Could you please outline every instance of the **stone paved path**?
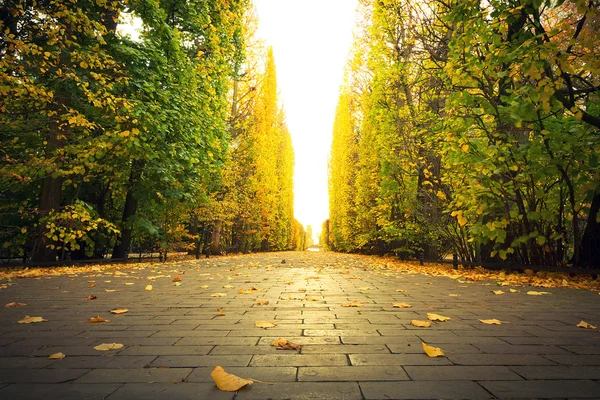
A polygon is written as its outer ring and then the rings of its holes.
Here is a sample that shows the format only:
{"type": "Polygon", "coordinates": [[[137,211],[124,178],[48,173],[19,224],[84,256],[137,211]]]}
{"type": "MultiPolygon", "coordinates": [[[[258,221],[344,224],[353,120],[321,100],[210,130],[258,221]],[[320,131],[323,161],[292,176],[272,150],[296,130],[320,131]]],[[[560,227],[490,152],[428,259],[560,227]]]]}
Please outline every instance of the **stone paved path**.
{"type": "Polygon", "coordinates": [[[221,258],[140,269],[134,265],[126,269],[49,278],[15,280],[13,285],[0,291],[0,399],[250,399],[468,399],[517,398],[600,398],[600,331],[576,328],[581,319],[600,326],[600,296],[594,292],[564,288],[544,289],[552,295],[528,296],[526,287],[500,296],[492,294],[495,282],[464,283],[449,278],[376,271],[367,266],[364,258],[328,253],[275,253],[221,258]],[[209,373],[218,364],[233,374],[274,383],[270,385],[256,383],[235,393],[217,391],[209,373]],[[449,322],[434,322],[430,328],[416,328],[409,323],[413,319],[426,320],[428,311],[451,317],[449,322]],[[300,352],[278,350],[270,344],[280,336],[303,345],[300,352]],[[421,340],[446,351],[446,358],[428,358],[422,350],[421,340]],[[124,344],[122,349],[106,352],[94,350],[95,345],[114,342],[124,344]],[[49,321],[35,324],[17,324],[26,315],[43,317],[49,321]],[[279,325],[267,330],[254,327],[257,320],[275,321],[279,325]],[[265,290],[252,294],[238,294],[238,290],[254,286],[265,290]],[[507,322],[501,325],[484,325],[478,320],[493,318],[507,322]],[[111,322],[92,325],[87,319],[99,315],[111,322]],[[116,307],[129,308],[128,314],[114,315],[107,311],[116,307]],[[4,308],[4,304],[15,301],[28,304],[23,308],[4,308]],[[358,300],[363,306],[349,309],[340,304],[358,300]],[[63,360],[48,360],[48,355],[58,352],[66,354],[63,360]],[[413,308],[392,308],[393,302],[409,302],[413,308]],[[175,286],[171,279],[178,274],[182,279],[180,286],[175,286]],[[256,299],[269,299],[269,305],[256,305],[256,299]],[[226,293],[225,297],[210,297],[215,292],[226,293]],[[96,300],[83,300],[87,295],[97,295],[96,300]],[[143,290],[149,282],[154,286],[152,291],[143,290]],[[222,308],[225,316],[217,316],[217,308],[222,308]]]}

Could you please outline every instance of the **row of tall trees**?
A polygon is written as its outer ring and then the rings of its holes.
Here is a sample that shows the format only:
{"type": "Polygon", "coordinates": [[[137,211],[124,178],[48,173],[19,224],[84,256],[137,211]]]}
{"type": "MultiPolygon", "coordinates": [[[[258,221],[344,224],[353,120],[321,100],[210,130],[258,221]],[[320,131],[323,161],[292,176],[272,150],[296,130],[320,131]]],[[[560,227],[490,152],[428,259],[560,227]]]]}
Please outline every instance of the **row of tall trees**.
{"type": "Polygon", "coordinates": [[[252,37],[256,23],[248,0],[161,0],[153,2],[133,0],[6,1],[0,7],[0,253],[3,257],[21,255],[36,261],[76,258],[126,257],[132,249],[158,250],[187,249],[194,252],[232,250],[246,251],[296,248],[305,231],[293,218],[292,178],[293,152],[282,109],[278,107],[274,58],[252,37]],[[132,20],[142,27],[139,35],[127,35],[132,20]]]}
{"type": "Polygon", "coordinates": [[[361,0],[352,55],[349,59],[335,118],[330,165],[330,219],[324,226],[324,243],[334,250],[400,254],[406,256],[440,257],[453,251],[470,262],[505,261],[519,264],[599,266],[600,262],[600,62],[600,3],[596,1],[527,0],[455,1],[425,0],[361,0]]]}

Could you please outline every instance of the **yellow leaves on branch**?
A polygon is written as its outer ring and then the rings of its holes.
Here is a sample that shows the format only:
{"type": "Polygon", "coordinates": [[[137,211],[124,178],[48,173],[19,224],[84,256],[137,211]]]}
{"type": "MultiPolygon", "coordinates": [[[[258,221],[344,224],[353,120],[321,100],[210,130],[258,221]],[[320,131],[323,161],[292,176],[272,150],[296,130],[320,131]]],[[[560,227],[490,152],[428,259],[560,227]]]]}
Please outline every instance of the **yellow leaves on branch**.
{"type": "Polygon", "coordinates": [[[20,324],[25,324],[34,323],[47,322],[47,320],[42,318],[43,317],[35,317],[25,316],[25,317],[17,322],[20,324]]]}
{"type": "Polygon", "coordinates": [[[211,376],[216,385],[219,390],[223,391],[227,391],[234,392],[247,385],[251,385],[253,382],[252,380],[248,379],[241,378],[235,375],[228,373],[220,366],[216,366],[211,373],[211,376]]]}
{"type": "Polygon", "coordinates": [[[496,319],[484,319],[486,320],[480,319],[479,321],[484,324],[493,325],[499,325],[503,323],[500,320],[496,319]]]}
{"type": "Polygon", "coordinates": [[[275,327],[277,324],[273,322],[263,321],[257,321],[255,324],[256,327],[266,329],[275,327]]]}
{"type": "Polygon", "coordinates": [[[124,308],[116,308],[118,309],[114,309],[110,310],[110,313],[115,314],[123,314],[129,312],[129,310],[124,308]]]}
{"type": "Polygon", "coordinates": [[[290,342],[286,339],[282,338],[279,338],[271,344],[276,347],[278,348],[276,349],[283,350],[299,350],[301,349],[301,345],[290,342]]]}
{"type": "Polygon", "coordinates": [[[443,322],[451,320],[451,318],[440,315],[433,313],[428,313],[427,316],[430,321],[438,321],[443,322]]]}
{"type": "Polygon", "coordinates": [[[431,322],[429,321],[416,320],[412,320],[411,323],[412,325],[416,327],[420,327],[427,328],[431,326],[431,322]]]}
{"type": "Polygon", "coordinates": [[[439,357],[445,357],[445,355],[442,349],[436,347],[430,346],[423,342],[421,342],[424,350],[427,355],[432,358],[439,357]]]}
{"type": "Polygon", "coordinates": [[[597,329],[597,326],[592,325],[582,320],[578,325],[577,323],[577,327],[588,329],[597,329]]]}
{"type": "Polygon", "coordinates": [[[363,304],[356,300],[349,303],[344,303],[340,305],[343,307],[362,307],[363,305],[363,304]]]}
{"type": "Polygon", "coordinates": [[[394,308],[411,308],[412,306],[413,305],[403,302],[401,303],[393,303],[392,306],[394,308]]]}
{"type": "Polygon", "coordinates": [[[100,351],[107,351],[119,349],[123,347],[123,344],[115,343],[104,343],[94,347],[95,350],[100,351]]]}

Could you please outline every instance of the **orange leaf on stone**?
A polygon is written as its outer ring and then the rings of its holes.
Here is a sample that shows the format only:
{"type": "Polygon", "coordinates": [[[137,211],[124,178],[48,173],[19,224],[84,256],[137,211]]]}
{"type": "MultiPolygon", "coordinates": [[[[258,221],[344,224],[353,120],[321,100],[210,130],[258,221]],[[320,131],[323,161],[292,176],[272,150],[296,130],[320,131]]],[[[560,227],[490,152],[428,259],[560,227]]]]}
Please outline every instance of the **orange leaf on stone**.
{"type": "Polygon", "coordinates": [[[442,349],[436,347],[430,346],[423,342],[421,342],[424,350],[427,355],[432,358],[439,357],[445,357],[445,355],[442,349]]]}
{"type": "Polygon", "coordinates": [[[97,316],[89,319],[89,322],[92,323],[100,323],[109,322],[109,320],[107,320],[99,316],[97,316]]]}
{"type": "Polygon", "coordinates": [[[97,296],[93,295],[90,295],[86,297],[85,300],[93,300],[97,299],[97,296]]]}
{"type": "Polygon", "coordinates": [[[257,299],[257,303],[255,304],[260,305],[267,305],[269,304],[269,300],[257,299]]]}
{"type": "Polygon", "coordinates": [[[217,308],[217,312],[218,312],[217,316],[225,316],[225,314],[221,308],[217,308]]]}
{"type": "Polygon", "coordinates": [[[215,293],[210,295],[212,296],[210,297],[223,297],[227,295],[224,293],[215,293]]]}
{"type": "Polygon", "coordinates": [[[597,327],[586,322],[582,320],[577,326],[578,327],[588,329],[597,329],[597,327]]]}
{"type": "Polygon", "coordinates": [[[179,277],[179,276],[175,276],[172,280],[172,282],[179,282],[183,280],[179,277]]]}
{"type": "Polygon", "coordinates": [[[94,347],[95,350],[102,351],[107,351],[119,349],[123,347],[123,344],[115,343],[104,343],[94,347]]]}
{"type": "Polygon", "coordinates": [[[211,373],[211,376],[216,385],[219,390],[223,391],[227,391],[234,392],[247,385],[251,385],[253,382],[252,380],[248,379],[241,378],[235,375],[228,373],[220,366],[216,366],[211,373]]]}
{"type": "Polygon", "coordinates": [[[5,305],[5,308],[17,308],[24,307],[28,304],[24,303],[14,302],[10,302],[5,305]]]}
{"type": "Polygon", "coordinates": [[[279,338],[271,344],[276,347],[278,348],[276,349],[283,350],[299,350],[301,349],[301,345],[290,342],[286,339],[282,338],[279,338]]]}
{"type": "Polygon", "coordinates": [[[34,323],[47,322],[47,320],[41,317],[35,317],[25,316],[25,317],[17,322],[20,324],[25,324],[34,323]]]}
{"type": "Polygon", "coordinates": [[[550,292],[542,291],[529,291],[528,290],[527,295],[533,295],[537,296],[546,295],[552,294],[550,292]]]}
{"type": "Polygon", "coordinates": [[[501,295],[505,294],[505,292],[501,290],[493,290],[492,292],[496,295],[501,295]]]}

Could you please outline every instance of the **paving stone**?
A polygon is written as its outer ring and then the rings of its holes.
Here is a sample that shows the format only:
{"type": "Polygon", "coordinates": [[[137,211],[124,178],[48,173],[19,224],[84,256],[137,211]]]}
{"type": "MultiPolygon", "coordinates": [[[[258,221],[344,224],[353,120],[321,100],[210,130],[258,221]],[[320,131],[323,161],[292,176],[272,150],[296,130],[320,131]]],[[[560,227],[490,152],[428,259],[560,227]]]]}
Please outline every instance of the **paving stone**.
{"type": "Polygon", "coordinates": [[[68,356],[60,360],[56,361],[47,368],[133,368],[143,368],[150,364],[157,356],[111,356],[97,355],[95,356],[68,356]]]}
{"type": "Polygon", "coordinates": [[[127,369],[109,369],[103,368],[93,370],[76,380],[75,383],[133,383],[176,382],[181,382],[192,372],[192,368],[149,368],[127,369]]]}
{"type": "Polygon", "coordinates": [[[476,400],[493,398],[490,394],[475,382],[465,381],[443,382],[443,384],[433,384],[429,381],[408,381],[404,382],[360,382],[360,387],[365,399],[369,400],[382,399],[469,399],[476,400]]]}
{"type": "Polygon", "coordinates": [[[485,353],[496,354],[538,354],[543,355],[566,354],[570,354],[569,352],[557,346],[545,345],[500,345],[478,344],[474,345],[485,353]]]}
{"type": "Polygon", "coordinates": [[[350,360],[352,365],[365,366],[383,366],[394,365],[398,366],[411,365],[447,365],[452,363],[446,358],[440,357],[434,358],[428,357],[424,352],[421,354],[378,354],[374,355],[364,354],[353,354],[349,355],[350,360]]]}
{"type": "Polygon", "coordinates": [[[449,360],[458,365],[554,365],[554,363],[543,357],[538,355],[522,354],[456,354],[447,356],[449,360]]]}
{"type": "Polygon", "coordinates": [[[285,353],[289,352],[294,353],[298,352],[295,350],[285,350],[287,351],[278,350],[275,346],[267,345],[262,346],[215,346],[210,353],[210,355],[223,355],[228,354],[228,355],[251,354],[272,354],[284,352],[285,353]]]}
{"type": "Polygon", "coordinates": [[[231,355],[217,355],[213,356],[209,355],[203,356],[160,356],[154,360],[151,364],[152,367],[160,367],[179,368],[190,367],[190,368],[219,365],[224,367],[229,366],[247,366],[252,358],[252,355],[239,355],[235,356],[231,355]]]}
{"type": "Polygon", "coordinates": [[[564,365],[587,365],[600,366],[600,355],[573,355],[548,355],[544,357],[556,363],[564,365]]]}
{"type": "Polygon", "coordinates": [[[483,387],[498,398],[524,399],[545,398],[600,398],[600,384],[587,380],[539,380],[535,381],[487,381],[479,382],[483,387]]]}
{"type": "MultiPolygon", "coordinates": [[[[420,341],[419,340],[409,343],[391,343],[386,345],[392,353],[403,354],[423,354],[423,348],[420,341]]],[[[482,353],[482,351],[474,346],[469,344],[444,344],[443,348],[444,354],[465,354],[482,353]]]]}
{"type": "Polygon", "coordinates": [[[0,383],[55,383],[68,382],[76,379],[90,371],[89,369],[37,369],[29,371],[21,369],[0,369],[0,383]]]}
{"type": "Polygon", "coordinates": [[[380,336],[376,329],[366,330],[337,330],[339,329],[332,330],[318,330],[312,329],[314,330],[305,330],[304,333],[305,336],[318,336],[316,337],[323,336],[380,336]]]}
{"type": "Polygon", "coordinates": [[[107,400],[129,400],[133,399],[156,400],[174,399],[181,400],[196,400],[200,399],[221,400],[232,400],[232,392],[224,392],[217,389],[214,383],[155,383],[151,384],[143,383],[128,383],[123,385],[108,397],[107,400]]]}
{"type": "Polygon", "coordinates": [[[384,345],[306,345],[302,347],[302,354],[324,354],[328,353],[345,354],[358,354],[362,353],[371,354],[389,354],[390,350],[384,345]]]}
{"type": "MultiPolygon", "coordinates": [[[[340,344],[340,337],[312,337],[300,336],[298,337],[286,337],[286,339],[294,343],[302,345],[318,345],[323,344],[327,345],[340,344]]],[[[271,343],[279,338],[279,336],[266,336],[259,339],[259,345],[270,345],[271,343]]]]}
{"type": "Polygon", "coordinates": [[[60,385],[54,384],[12,384],[0,390],[0,397],[4,400],[30,400],[49,399],[72,400],[102,400],[119,388],[121,384],[64,384],[60,385]]]}
{"type": "Polygon", "coordinates": [[[311,354],[307,355],[299,354],[278,354],[274,355],[255,355],[250,363],[250,366],[292,366],[296,367],[301,366],[329,366],[333,368],[336,366],[344,366],[348,365],[348,361],[345,355],[339,354],[327,354],[321,355],[311,354]]]}
{"type": "Polygon", "coordinates": [[[46,357],[0,357],[0,369],[18,369],[22,368],[27,369],[43,368],[48,366],[56,362],[56,360],[50,360],[46,357]]]}
{"type": "MultiPolygon", "coordinates": [[[[264,382],[279,382],[296,381],[297,372],[297,368],[293,367],[227,367],[226,372],[245,378],[250,378],[260,380],[264,382]]],[[[188,382],[214,382],[211,376],[211,372],[215,367],[201,367],[194,369],[187,379],[188,382]]]]}
{"type": "Polygon", "coordinates": [[[255,384],[250,387],[243,388],[238,392],[237,399],[244,400],[262,400],[266,399],[275,400],[283,400],[287,399],[300,400],[314,399],[327,400],[362,400],[362,396],[358,384],[353,382],[288,382],[275,385],[263,385],[255,384]]]}
{"type": "Polygon", "coordinates": [[[402,367],[396,366],[343,366],[333,367],[328,366],[324,367],[300,367],[298,370],[298,381],[329,381],[333,382],[338,381],[389,381],[408,380],[410,379],[402,367]]]}
{"type": "Polygon", "coordinates": [[[599,379],[600,375],[600,367],[588,366],[515,366],[510,369],[528,380],[559,379],[599,379]]]}
{"type": "Polygon", "coordinates": [[[136,355],[153,355],[157,356],[164,355],[206,355],[212,350],[214,346],[182,346],[129,346],[118,354],[130,356],[136,355]]]}
{"type": "Polygon", "coordinates": [[[451,366],[404,366],[405,370],[412,380],[451,381],[470,380],[468,381],[489,380],[522,380],[521,377],[507,367],[503,366],[463,366],[453,365],[451,366]]]}

